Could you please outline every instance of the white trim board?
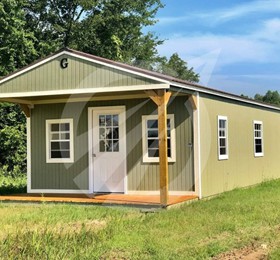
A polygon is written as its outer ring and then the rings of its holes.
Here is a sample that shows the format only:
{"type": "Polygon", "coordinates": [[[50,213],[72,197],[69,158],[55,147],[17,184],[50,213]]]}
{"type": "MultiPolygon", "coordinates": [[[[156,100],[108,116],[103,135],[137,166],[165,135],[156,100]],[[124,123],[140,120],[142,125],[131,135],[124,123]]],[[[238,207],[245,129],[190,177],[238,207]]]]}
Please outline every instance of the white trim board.
{"type": "Polygon", "coordinates": [[[31,119],[32,118],[28,117],[26,119],[26,123],[27,141],[27,193],[30,193],[31,191],[31,119]]]}
{"type": "Polygon", "coordinates": [[[24,92],[6,93],[2,93],[0,94],[0,98],[9,98],[13,99],[19,97],[28,97],[49,96],[65,95],[80,94],[89,94],[102,93],[117,92],[146,90],[163,89],[168,89],[171,87],[167,84],[151,84],[147,85],[137,85],[127,86],[109,87],[101,88],[103,87],[95,88],[73,89],[62,90],[40,91],[24,92]]]}

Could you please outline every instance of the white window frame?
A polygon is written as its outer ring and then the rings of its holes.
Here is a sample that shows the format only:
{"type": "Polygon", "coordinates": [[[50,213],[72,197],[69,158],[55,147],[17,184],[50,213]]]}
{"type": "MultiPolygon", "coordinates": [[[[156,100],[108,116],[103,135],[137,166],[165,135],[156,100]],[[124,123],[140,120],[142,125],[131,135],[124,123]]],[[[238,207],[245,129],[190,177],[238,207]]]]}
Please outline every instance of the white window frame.
{"type": "Polygon", "coordinates": [[[50,120],[46,120],[46,162],[49,163],[73,163],[74,161],[74,138],[73,123],[73,119],[52,119],[50,120]],[[51,142],[50,135],[50,128],[51,124],[59,124],[62,123],[69,123],[70,130],[69,128],[70,136],[70,158],[51,158],[51,154],[50,143],[51,142]]]}
{"type": "Polygon", "coordinates": [[[219,114],[217,122],[217,131],[218,153],[218,159],[221,160],[227,160],[229,158],[229,154],[228,137],[228,120],[227,116],[220,116],[219,114]],[[225,144],[226,146],[226,154],[220,154],[220,139],[222,139],[223,138],[227,139],[226,140],[225,144]],[[225,120],[226,124],[225,125],[225,137],[221,137],[220,134],[220,123],[219,125],[220,120],[225,120]]]}
{"type": "Polygon", "coordinates": [[[261,121],[254,120],[253,123],[253,129],[254,145],[254,156],[256,157],[260,157],[264,156],[264,148],[263,131],[263,122],[261,121]],[[256,141],[257,139],[261,139],[262,143],[261,141],[262,152],[256,152],[256,141]],[[256,137],[255,135],[256,129],[255,131],[255,126],[256,124],[261,125],[261,131],[260,129],[261,135],[261,137],[256,137]]]}
{"type": "MultiPolygon", "coordinates": [[[[143,162],[146,163],[158,163],[159,161],[159,157],[150,157],[148,156],[147,133],[147,121],[150,120],[158,120],[158,115],[143,115],[142,118],[142,140],[143,158],[143,162]]],[[[168,114],[166,118],[170,120],[170,137],[171,153],[171,157],[168,157],[168,162],[176,162],[176,136],[174,118],[174,114],[168,114]]]]}

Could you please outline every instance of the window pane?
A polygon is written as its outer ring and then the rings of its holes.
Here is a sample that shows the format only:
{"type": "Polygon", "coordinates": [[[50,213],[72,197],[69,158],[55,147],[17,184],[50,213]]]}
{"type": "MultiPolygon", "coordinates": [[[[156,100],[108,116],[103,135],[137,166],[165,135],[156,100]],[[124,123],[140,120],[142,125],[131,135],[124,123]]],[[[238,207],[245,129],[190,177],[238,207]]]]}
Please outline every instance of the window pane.
{"type": "Polygon", "coordinates": [[[260,137],[260,132],[259,131],[255,131],[255,137],[260,137]]]}
{"type": "Polygon", "coordinates": [[[51,142],[51,150],[59,150],[60,148],[60,142],[51,142]]]}
{"type": "Polygon", "coordinates": [[[106,128],[106,139],[112,139],[112,128],[106,128]]]}
{"type": "Polygon", "coordinates": [[[171,147],[171,139],[167,139],[167,148],[170,149],[171,147]]]}
{"type": "Polygon", "coordinates": [[[110,115],[106,115],[106,126],[112,126],[112,116],[110,115]]]}
{"type": "Polygon", "coordinates": [[[105,140],[104,142],[103,140],[99,142],[99,152],[105,152],[105,140]]]}
{"type": "Polygon", "coordinates": [[[105,126],[105,116],[103,115],[99,115],[99,126],[105,126]]]}
{"type": "Polygon", "coordinates": [[[70,142],[60,142],[60,149],[63,150],[70,150],[70,142]]]}
{"type": "Polygon", "coordinates": [[[169,130],[167,130],[167,137],[171,137],[170,136],[171,131],[169,130]]]}
{"type": "Polygon", "coordinates": [[[59,130],[59,124],[51,124],[51,131],[54,132],[58,132],[59,130]]]}
{"type": "Polygon", "coordinates": [[[119,152],[119,141],[118,140],[114,140],[113,143],[113,151],[115,152],[119,152]]]}
{"type": "Polygon", "coordinates": [[[159,141],[156,139],[151,139],[153,140],[148,140],[148,148],[158,148],[159,146],[159,141]]]}
{"type": "Polygon", "coordinates": [[[158,120],[148,120],[147,123],[147,127],[150,128],[156,128],[157,130],[158,126],[158,120]]]}
{"type": "Polygon", "coordinates": [[[255,139],[255,144],[257,145],[261,145],[262,143],[262,139],[255,139]]]}
{"type": "Polygon", "coordinates": [[[170,128],[170,119],[167,119],[167,128],[171,129],[170,128]]]}
{"type": "Polygon", "coordinates": [[[51,140],[59,140],[59,134],[52,134],[51,136],[51,140]]]}
{"type": "Polygon", "coordinates": [[[221,128],[225,128],[226,124],[226,120],[220,119],[219,122],[219,127],[221,128]]]}
{"type": "Polygon", "coordinates": [[[70,138],[70,134],[68,133],[63,133],[62,132],[61,137],[60,139],[65,140],[69,140],[70,138]]]}
{"type": "Polygon", "coordinates": [[[167,150],[168,156],[169,157],[171,157],[171,149],[169,149],[167,150]]]}
{"type": "Polygon", "coordinates": [[[256,145],[256,153],[262,153],[262,145],[256,145]]]}
{"type": "Polygon", "coordinates": [[[220,149],[220,155],[226,155],[226,148],[222,147],[220,149]]]}
{"type": "Polygon", "coordinates": [[[158,130],[148,130],[148,137],[158,137],[158,130]]]}
{"type": "Polygon", "coordinates": [[[119,124],[119,116],[117,115],[113,115],[113,126],[118,126],[119,124]]]}
{"type": "Polygon", "coordinates": [[[103,128],[99,128],[99,139],[101,139],[101,140],[106,138],[105,133],[105,129],[103,128]]]}
{"type": "Polygon", "coordinates": [[[51,154],[51,158],[55,159],[56,158],[66,158],[64,159],[70,158],[70,151],[52,151],[51,154]]]}
{"type": "Polygon", "coordinates": [[[119,129],[120,128],[117,127],[113,128],[113,139],[119,139],[119,129]]]}
{"type": "Polygon", "coordinates": [[[225,137],[225,130],[220,130],[219,133],[220,138],[221,137],[225,137]]]}
{"type": "Polygon", "coordinates": [[[60,131],[69,131],[70,127],[70,124],[68,123],[61,123],[60,126],[60,131]]]}
{"type": "Polygon", "coordinates": [[[225,147],[226,145],[226,139],[222,138],[220,140],[220,147],[225,147]]]}
{"type": "Polygon", "coordinates": [[[112,152],[113,150],[113,141],[111,140],[107,140],[106,143],[106,151],[108,152],[112,152]]]}
{"type": "Polygon", "coordinates": [[[157,149],[148,149],[148,157],[159,157],[159,150],[157,149]]]}

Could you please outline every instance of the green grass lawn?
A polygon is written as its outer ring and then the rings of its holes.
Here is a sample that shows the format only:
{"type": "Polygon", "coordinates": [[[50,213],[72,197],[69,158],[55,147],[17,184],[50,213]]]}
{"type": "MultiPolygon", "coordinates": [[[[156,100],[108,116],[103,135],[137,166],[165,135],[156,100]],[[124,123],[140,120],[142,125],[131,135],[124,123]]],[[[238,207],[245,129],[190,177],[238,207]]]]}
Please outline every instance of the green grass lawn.
{"type": "Polygon", "coordinates": [[[256,246],[266,245],[269,259],[280,259],[280,198],[280,180],[265,183],[253,188],[232,191],[210,200],[204,200],[180,207],[153,213],[146,214],[134,209],[117,207],[113,208],[98,206],[91,206],[52,204],[20,204],[4,203],[0,204],[0,259],[208,259],[221,253],[254,244],[256,246]]]}

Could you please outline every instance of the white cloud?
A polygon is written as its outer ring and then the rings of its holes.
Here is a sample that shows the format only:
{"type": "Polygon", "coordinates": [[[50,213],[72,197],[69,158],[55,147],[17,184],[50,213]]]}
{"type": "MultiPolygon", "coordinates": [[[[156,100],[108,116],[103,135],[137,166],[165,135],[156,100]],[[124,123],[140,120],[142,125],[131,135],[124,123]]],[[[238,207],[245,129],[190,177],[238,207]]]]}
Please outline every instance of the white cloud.
{"type": "Polygon", "coordinates": [[[221,9],[207,12],[203,13],[188,13],[184,16],[159,17],[159,25],[163,25],[172,24],[185,21],[190,21],[194,19],[199,19],[195,22],[201,21],[199,22],[210,24],[216,24],[228,21],[253,14],[260,13],[264,14],[267,13],[279,13],[280,9],[280,0],[261,0],[253,1],[238,5],[231,8],[221,9]]]}
{"type": "Polygon", "coordinates": [[[163,45],[159,47],[159,52],[164,55],[169,56],[176,51],[182,57],[188,61],[190,65],[197,69],[196,63],[191,61],[195,58],[201,57],[214,51],[219,50],[219,55],[216,55],[216,60],[217,68],[227,65],[242,62],[264,63],[269,62],[279,62],[280,42],[280,19],[272,19],[264,22],[262,27],[256,31],[252,31],[251,34],[237,35],[225,35],[203,34],[188,36],[176,36],[166,41],[163,45]]]}

